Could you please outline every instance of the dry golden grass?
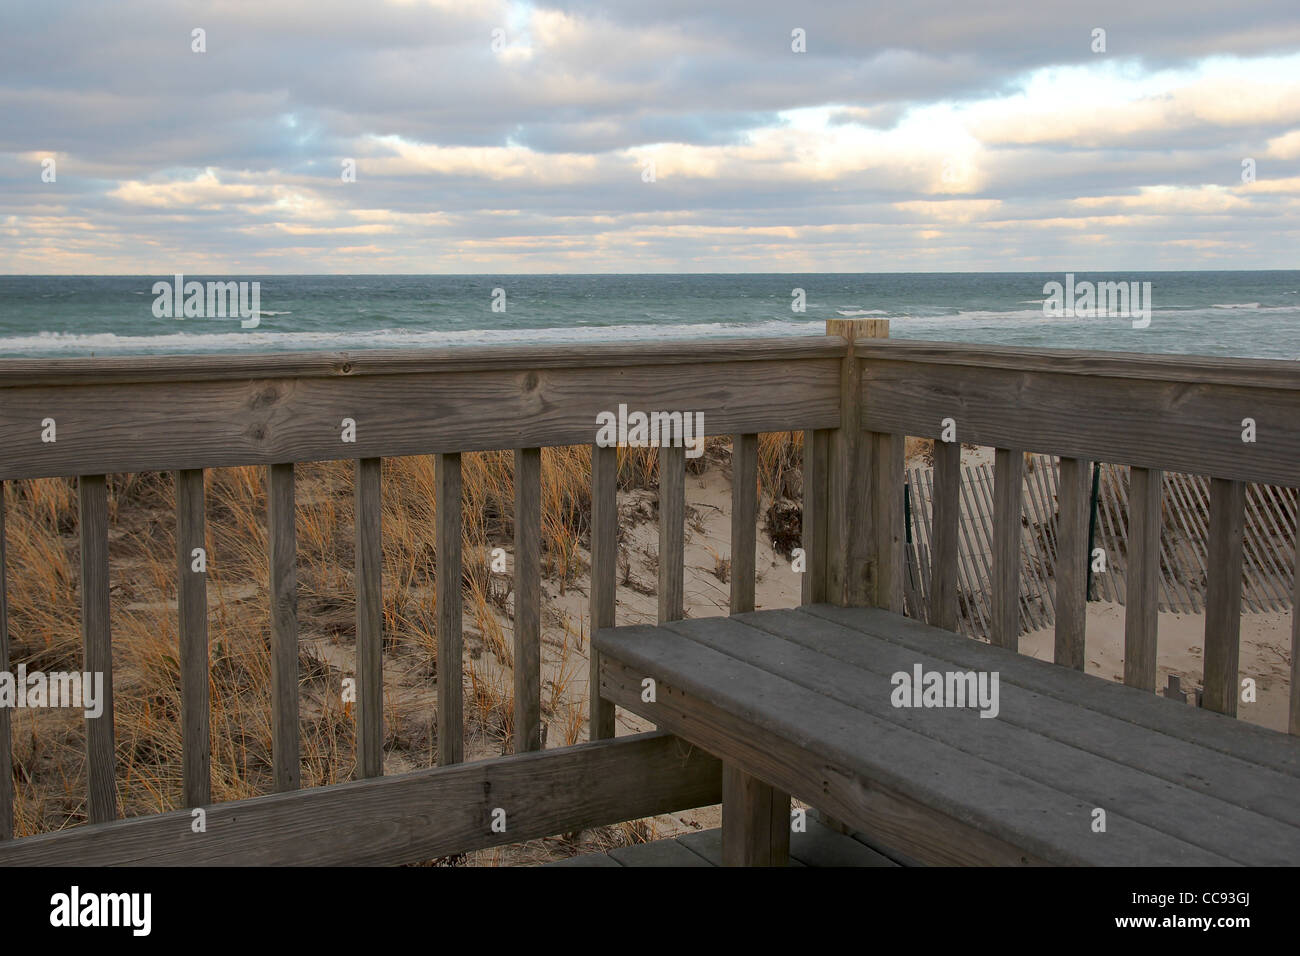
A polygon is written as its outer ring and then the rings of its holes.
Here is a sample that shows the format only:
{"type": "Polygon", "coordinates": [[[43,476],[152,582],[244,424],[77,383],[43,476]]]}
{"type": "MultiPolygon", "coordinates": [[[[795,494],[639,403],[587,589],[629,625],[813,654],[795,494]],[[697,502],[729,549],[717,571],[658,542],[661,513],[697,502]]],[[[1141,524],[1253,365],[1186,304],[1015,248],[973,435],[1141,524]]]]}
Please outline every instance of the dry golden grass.
{"type": "MultiPolygon", "coordinates": [[[[170,475],[113,476],[109,482],[113,644],[119,800],[127,817],[175,809],[182,804],[179,669],[177,638],[174,490],[170,475]]],[[[207,524],[213,801],[228,801],[271,791],[268,571],[264,468],[214,469],[207,474],[207,524]]],[[[302,785],[312,787],[350,779],[355,769],[355,716],[341,701],[341,680],[349,674],[354,635],[353,466],[349,461],[300,464],[296,478],[299,582],[302,785]]],[[[437,738],[431,720],[437,673],[434,523],[437,505],[432,457],[386,459],[383,468],[383,517],[386,754],[393,770],[432,765],[437,738]]],[[[513,534],[513,456],[507,451],[463,455],[467,756],[506,752],[512,729],[508,577],[490,573],[490,548],[509,545],[513,534]]],[[[76,488],[71,478],[10,482],[6,487],[9,614],[12,664],[45,671],[81,669],[76,488]]],[[[18,835],[31,835],[85,822],[84,724],[78,711],[14,710],[15,822],[18,835]]],[[[543,575],[562,590],[586,579],[590,513],[590,448],[545,448],[542,458],[543,575]]],[[[585,621],[563,622],[556,679],[544,684],[542,706],[552,748],[585,738],[585,663],[577,651],[586,641],[585,621]]],[[[801,434],[762,435],[760,442],[760,485],[766,495],[787,495],[801,462],[801,434]]],[[[619,485],[626,490],[657,485],[657,455],[654,449],[620,449],[619,485]]],[[[697,471],[728,457],[729,441],[717,438],[691,467],[697,471]]],[[[645,838],[644,824],[629,824],[605,838],[645,838]]]]}

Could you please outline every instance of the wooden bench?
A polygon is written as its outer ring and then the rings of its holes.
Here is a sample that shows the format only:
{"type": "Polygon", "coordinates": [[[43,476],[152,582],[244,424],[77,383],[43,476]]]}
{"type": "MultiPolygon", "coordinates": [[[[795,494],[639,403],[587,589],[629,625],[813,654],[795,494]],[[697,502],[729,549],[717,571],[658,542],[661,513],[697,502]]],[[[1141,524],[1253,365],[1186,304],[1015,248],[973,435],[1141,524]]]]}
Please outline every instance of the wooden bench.
{"type": "Polygon", "coordinates": [[[817,604],[794,610],[770,610],[664,624],[601,629],[596,634],[601,696],[724,760],[723,855],[728,864],[782,864],[789,836],[789,793],[920,862],[934,864],[1295,865],[1300,858],[1300,740],[910,620],[888,611],[817,604]],[[998,716],[985,719],[975,707],[895,707],[896,673],[913,675],[918,664],[925,671],[998,673],[998,716]]]}

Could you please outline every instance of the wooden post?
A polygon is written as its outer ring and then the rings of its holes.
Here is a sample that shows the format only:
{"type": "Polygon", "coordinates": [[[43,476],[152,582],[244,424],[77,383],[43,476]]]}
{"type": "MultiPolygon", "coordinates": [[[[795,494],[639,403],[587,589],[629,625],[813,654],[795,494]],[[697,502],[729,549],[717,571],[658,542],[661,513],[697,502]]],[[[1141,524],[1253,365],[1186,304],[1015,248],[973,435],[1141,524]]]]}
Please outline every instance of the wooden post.
{"type": "Polygon", "coordinates": [[[79,477],[82,623],[85,671],[92,675],[103,674],[103,711],[97,718],[85,718],[89,797],[88,806],[90,823],[113,821],[117,814],[115,742],[112,682],[112,662],[108,536],[108,507],[105,475],[79,477]]]}
{"type": "Polygon", "coordinates": [[[206,585],[206,555],[204,477],[203,469],[176,471],[175,478],[177,525],[176,535],[178,570],[177,584],[182,716],[183,764],[183,792],[186,807],[203,807],[210,804],[210,688],[206,585]],[[203,566],[196,570],[196,549],[203,549],[203,566]]]}
{"type": "Polygon", "coordinates": [[[1058,552],[1056,573],[1054,662],[1080,671],[1085,669],[1086,584],[1091,558],[1087,545],[1090,504],[1089,485],[1090,463],[1085,460],[1062,457],[1059,466],[1058,513],[1058,552]]]}
{"type": "Polygon", "coordinates": [[[1153,692],[1156,688],[1157,664],[1158,595],[1162,498],[1162,471],[1134,467],[1130,469],[1128,562],[1126,587],[1124,681],[1126,685],[1153,692]]]}
{"type": "Polygon", "coordinates": [[[358,692],[357,707],[357,769],[359,778],[369,778],[382,776],[383,750],[383,668],[382,537],[381,458],[365,458],[356,461],[355,510],[355,536],[358,692]]]}
{"type": "Polygon", "coordinates": [[[991,643],[1014,651],[1018,649],[1020,626],[1020,582],[1022,539],[1022,512],[1024,461],[1023,452],[1017,449],[995,449],[990,586],[991,590],[991,643]]]}
{"type": "Polygon", "coordinates": [[[755,581],[757,510],[757,434],[737,434],[732,437],[732,505],[731,528],[730,601],[730,613],[735,614],[753,611],[755,607],[755,581]]]}
{"type": "Polygon", "coordinates": [[[935,440],[933,447],[934,459],[931,534],[931,578],[929,588],[929,624],[956,632],[959,618],[958,593],[959,523],[960,517],[961,441],[946,442],[935,440]]]}
{"type": "Polygon", "coordinates": [[[464,750],[463,697],[462,555],[462,479],[460,453],[437,454],[435,468],[436,494],[435,541],[437,556],[436,586],[438,659],[437,663],[438,765],[445,766],[462,762],[464,750]]]}
{"type": "Polygon", "coordinates": [[[790,823],[789,798],[761,781],[729,765],[723,764],[723,784],[722,853],[724,866],[786,866],[789,858],[790,823]]]}
{"type": "Polygon", "coordinates": [[[685,511],[685,448],[664,446],[659,449],[659,542],[658,565],[658,624],[684,619],[684,533],[685,511]]]}
{"type": "Polygon", "coordinates": [[[542,749],[540,705],[541,668],[541,504],[541,448],[516,448],[514,459],[515,508],[514,523],[515,564],[514,653],[513,683],[514,695],[514,753],[520,753],[542,749]]]}
{"type": "Polygon", "coordinates": [[[598,629],[615,626],[617,551],[617,489],[618,461],[616,448],[592,445],[592,468],[591,586],[590,590],[589,697],[589,740],[615,738],[616,732],[614,704],[600,696],[600,666],[599,655],[594,646],[594,636],[598,629]]]}
{"type": "Polygon", "coordinates": [[[840,427],[831,432],[827,452],[827,586],[829,602],[842,606],[875,606],[902,613],[903,553],[902,502],[903,472],[903,435],[861,432],[862,375],[854,344],[859,339],[888,337],[889,320],[827,320],[826,334],[842,336],[848,344],[841,368],[840,427]]]}
{"type": "Polygon", "coordinates": [[[1212,478],[1210,484],[1210,500],[1207,557],[1208,572],[1206,596],[1203,687],[1203,707],[1235,718],[1240,690],[1238,678],[1239,673],[1240,618],[1242,590],[1245,484],[1240,481],[1212,478]]]}
{"type": "Polygon", "coordinates": [[[828,601],[827,563],[828,559],[827,511],[828,497],[828,451],[831,429],[804,430],[803,437],[803,501],[801,539],[800,544],[804,551],[805,568],[801,582],[801,604],[824,603],[828,601]]]}
{"type": "MultiPolygon", "coordinates": [[[[11,708],[0,706],[0,841],[13,839],[13,801],[11,708]]],[[[0,672],[8,673],[10,668],[7,611],[5,521],[5,483],[0,480],[0,672]]]]}
{"type": "Polygon", "coordinates": [[[270,546],[272,725],[273,788],[278,792],[296,790],[300,787],[299,690],[299,666],[294,465],[287,463],[269,466],[268,518],[270,546]]]}

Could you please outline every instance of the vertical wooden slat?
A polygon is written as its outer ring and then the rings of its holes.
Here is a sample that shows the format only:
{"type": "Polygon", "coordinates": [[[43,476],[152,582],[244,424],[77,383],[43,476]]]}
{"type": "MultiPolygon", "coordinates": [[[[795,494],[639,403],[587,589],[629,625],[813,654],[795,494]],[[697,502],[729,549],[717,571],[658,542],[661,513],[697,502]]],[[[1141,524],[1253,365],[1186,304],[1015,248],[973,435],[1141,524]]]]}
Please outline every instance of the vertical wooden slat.
{"type": "MultiPolygon", "coordinates": [[[[617,486],[618,464],[616,448],[592,445],[592,500],[590,626],[592,638],[598,629],[615,626],[617,555],[617,486]]],[[[607,739],[615,737],[615,709],[613,704],[599,695],[599,655],[591,643],[590,647],[589,716],[589,736],[591,740],[607,739]]]]}
{"type": "Polygon", "coordinates": [[[177,527],[177,583],[183,750],[183,790],[185,807],[202,807],[211,803],[209,641],[206,585],[208,556],[206,552],[205,516],[205,472],[200,469],[175,471],[177,527]]]}
{"type": "Polygon", "coordinates": [[[869,449],[871,499],[870,560],[867,566],[868,598],[872,605],[902,615],[905,571],[904,492],[904,435],[866,432],[862,435],[869,449]]]}
{"type": "Polygon", "coordinates": [[[360,778],[381,777],[383,760],[383,616],[382,593],[382,463],[380,458],[367,458],[356,461],[355,486],[355,537],[357,644],[357,773],[360,778]]]}
{"type": "Polygon", "coordinates": [[[1232,717],[1237,713],[1243,551],[1245,483],[1212,477],[1210,485],[1210,501],[1207,558],[1209,573],[1206,596],[1203,707],[1232,717]]]}
{"type": "Polygon", "coordinates": [[[659,542],[658,565],[658,620],[659,624],[682,619],[684,615],[684,530],[685,508],[685,447],[661,447],[659,451],[659,542]]]}
{"type": "Polygon", "coordinates": [[[459,452],[436,455],[436,528],[435,541],[437,556],[436,584],[438,656],[437,667],[438,765],[443,766],[463,762],[463,638],[462,615],[462,494],[461,461],[459,452]]]}
{"type": "Polygon", "coordinates": [[[1126,583],[1124,681],[1126,685],[1152,691],[1156,689],[1157,634],[1159,605],[1158,600],[1162,498],[1162,474],[1158,469],[1130,468],[1128,544],[1126,583]]]}
{"type": "Polygon", "coordinates": [[[803,441],[803,495],[801,544],[805,557],[805,569],[801,582],[801,604],[823,603],[828,600],[828,539],[827,526],[828,504],[828,452],[830,429],[805,430],[803,441]]]}
{"type": "Polygon", "coordinates": [[[723,764],[723,816],[722,821],[723,865],[728,867],[747,866],[786,866],[789,857],[790,823],[789,797],[729,764],[723,764]]]}
{"type": "Polygon", "coordinates": [[[1289,722],[1288,728],[1291,735],[1300,735],[1300,501],[1295,508],[1296,523],[1293,574],[1291,660],[1289,722]]]}
{"type": "Polygon", "coordinates": [[[1079,670],[1085,669],[1086,583],[1091,556],[1087,553],[1087,539],[1089,518],[1091,461],[1062,457],[1059,464],[1058,507],[1058,543],[1055,575],[1056,585],[1054,662],[1079,670]]]}
{"type": "Polygon", "coordinates": [[[115,742],[112,682],[112,655],[110,619],[107,492],[105,475],[79,477],[82,624],[85,671],[93,677],[102,675],[104,704],[100,716],[85,719],[89,796],[89,820],[93,823],[106,822],[117,818],[115,742]]]}
{"type": "Polygon", "coordinates": [[[300,787],[299,692],[299,665],[294,464],[271,464],[269,472],[268,517],[270,541],[272,723],[273,787],[278,792],[296,790],[300,787]]]}
{"type": "Polygon", "coordinates": [[[957,442],[944,442],[935,440],[933,450],[933,472],[931,552],[931,581],[929,589],[930,624],[952,631],[957,631],[959,610],[958,603],[958,573],[961,465],[961,445],[957,442]]]}
{"type": "MultiPolygon", "coordinates": [[[[7,707],[0,707],[0,841],[13,839],[13,802],[14,794],[12,770],[12,710],[7,707]]],[[[0,672],[10,673],[10,657],[8,628],[6,531],[5,526],[5,482],[0,481],[0,672]]]]}
{"type": "Polygon", "coordinates": [[[1021,550],[1022,541],[1023,453],[1019,450],[998,448],[995,453],[990,583],[992,604],[991,640],[993,644],[1014,650],[1018,649],[1020,625],[1019,608],[1021,550]]]}
{"type": "Polygon", "coordinates": [[[758,434],[736,434],[732,440],[732,504],[731,527],[730,602],[730,613],[735,614],[753,611],[755,607],[756,537],[758,500],[757,493],[757,460],[758,434]]]}
{"type": "Polygon", "coordinates": [[[541,452],[539,448],[520,448],[514,452],[515,512],[514,518],[515,584],[514,631],[514,751],[518,753],[542,749],[540,698],[541,676],[541,452]]]}

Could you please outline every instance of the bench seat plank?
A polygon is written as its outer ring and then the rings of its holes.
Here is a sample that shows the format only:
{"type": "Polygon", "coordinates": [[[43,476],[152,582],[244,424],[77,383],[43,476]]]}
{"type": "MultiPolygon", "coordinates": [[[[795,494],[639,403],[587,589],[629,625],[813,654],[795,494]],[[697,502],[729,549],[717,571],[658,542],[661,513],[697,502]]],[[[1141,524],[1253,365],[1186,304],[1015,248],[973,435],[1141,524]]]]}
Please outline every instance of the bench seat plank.
{"type": "Polygon", "coordinates": [[[663,628],[640,626],[597,631],[595,642],[602,654],[601,694],[711,752],[735,761],[749,772],[858,827],[880,833],[888,843],[926,863],[1040,863],[1136,865],[1231,865],[1232,860],[1115,813],[1109,814],[1107,835],[1091,833],[1091,803],[893,722],[872,715],[663,628]],[[655,701],[642,701],[642,679],[649,675],[657,681],[655,701]]]}
{"type": "MultiPolygon", "coordinates": [[[[999,723],[1010,724],[1218,799],[1294,826],[1300,826],[1300,805],[1293,778],[1281,772],[1089,709],[1077,699],[1067,701],[1045,695],[1013,683],[1001,674],[999,723]]],[[[952,662],[852,630],[794,610],[741,615],[732,620],[862,670],[887,675],[910,670],[918,662],[927,670],[962,670],[952,662]]],[[[1192,710],[1181,704],[1171,702],[1172,706],[1192,710]]]]}
{"type": "MultiPolygon", "coordinates": [[[[1198,791],[1153,776],[1145,771],[1047,737],[1005,720],[982,718],[970,708],[895,708],[891,702],[891,670],[911,671],[918,655],[899,661],[893,669],[865,669],[730,618],[710,618],[667,625],[674,632],[840,702],[1075,796],[1112,814],[1116,812],[1155,829],[1240,862],[1286,865],[1300,858],[1300,829],[1198,791]]],[[[1019,712],[1024,704],[1033,705],[1033,695],[1013,685],[1000,688],[1001,714],[1019,712]]],[[[833,626],[792,612],[770,614],[777,630],[808,624],[824,632],[833,626]]],[[[865,658],[881,642],[858,634],[865,658]]],[[[1135,734],[1155,735],[1134,727],[1135,734]]]]}
{"type": "Polygon", "coordinates": [[[1195,708],[1148,693],[1134,693],[1132,688],[974,640],[877,609],[837,607],[822,604],[804,606],[798,613],[810,614],[968,668],[998,669],[1003,683],[1010,682],[1062,700],[1074,701],[1087,708],[1300,778],[1300,747],[1295,739],[1201,708],[1195,708]]]}

